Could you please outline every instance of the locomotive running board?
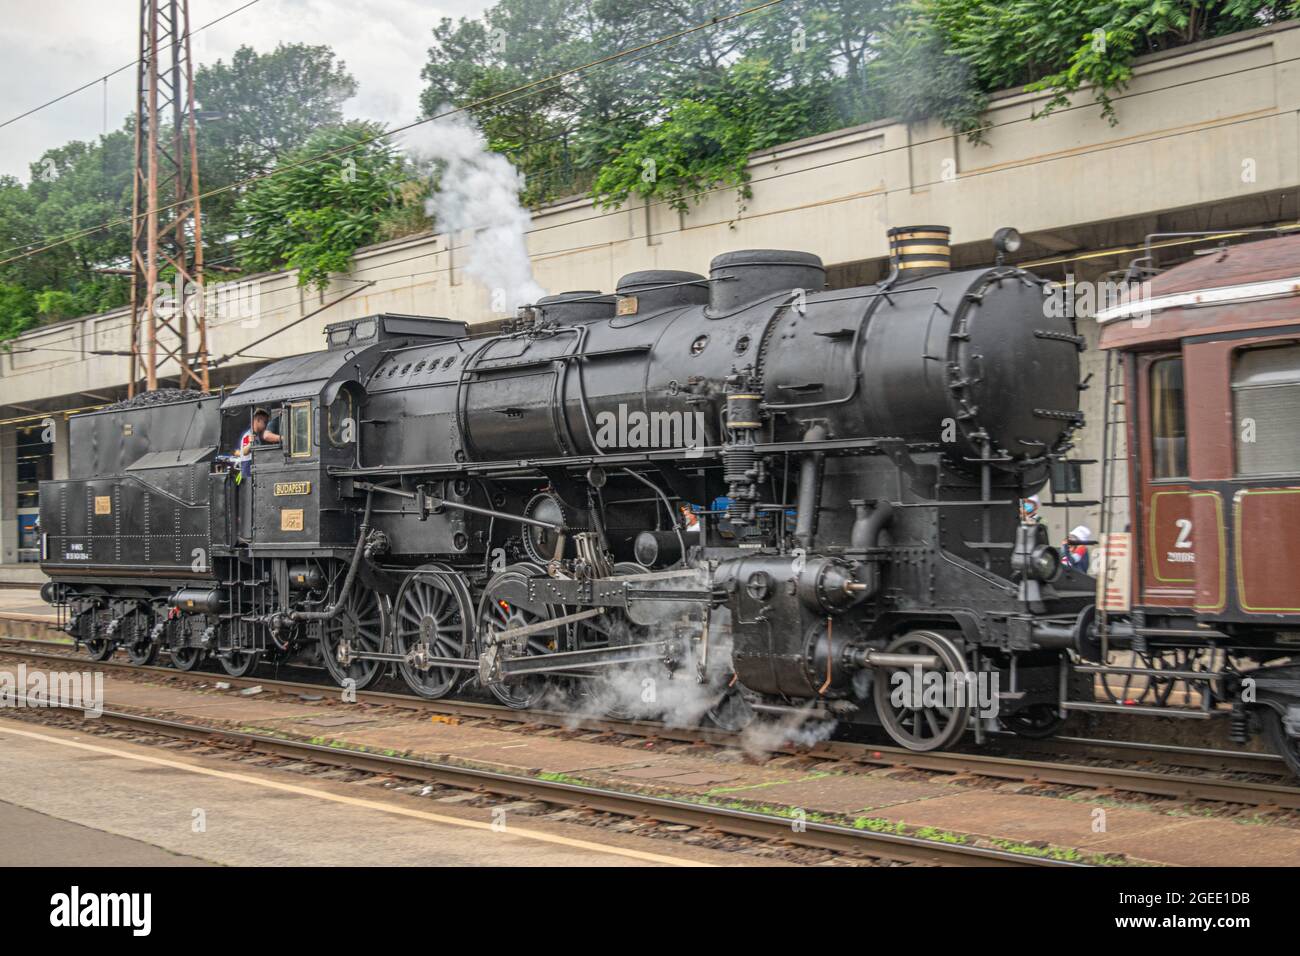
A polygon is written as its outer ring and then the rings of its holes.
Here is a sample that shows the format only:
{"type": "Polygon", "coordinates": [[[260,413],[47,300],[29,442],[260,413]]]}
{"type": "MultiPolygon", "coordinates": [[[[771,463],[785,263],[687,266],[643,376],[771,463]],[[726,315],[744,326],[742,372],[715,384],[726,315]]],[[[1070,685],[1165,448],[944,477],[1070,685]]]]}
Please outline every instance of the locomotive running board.
{"type": "MultiPolygon", "coordinates": [[[[682,446],[640,451],[474,462],[451,461],[365,467],[328,467],[327,472],[332,478],[359,479],[387,477],[465,475],[508,473],[537,473],[556,468],[571,470],[598,465],[607,468],[640,465],[654,466],[661,462],[676,463],[688,449],[682,446]]],[[[865,453],[907,454],[908,444],[900,439],[888,437],[864,437],[860,438],[758,443],[753,447],[759,455],[800,454],[820,452],[833,456],[865,453]]],[[[692,461],[721,459],[724,445],[689,447],[692,461]]]]}

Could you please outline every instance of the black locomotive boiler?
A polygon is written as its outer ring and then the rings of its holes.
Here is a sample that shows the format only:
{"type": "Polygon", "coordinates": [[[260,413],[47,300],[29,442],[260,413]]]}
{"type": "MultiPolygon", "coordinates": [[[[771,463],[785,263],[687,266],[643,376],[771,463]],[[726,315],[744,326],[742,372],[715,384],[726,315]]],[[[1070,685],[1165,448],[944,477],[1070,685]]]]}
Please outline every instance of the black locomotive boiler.
{"type": "Polygon", "coordinates": [[[1080,423],[1077,330],[1044,307],[1044,281],[1012,266],[950,271],[946,227],[892,229],[893,270],[881,284],[827,291],[822,261],[810,253],[751,249],[716,256],[707,275],[652,270],[622,277],[614,294],[574,292],[542,298],[501,333],[471,337],[462,322],[385,314],[330,325],[326,350],[270,364],[228,394],[96,411],[72,419],[71,478],[41,486],[47,598],[66,610],[69,630],[98,657],[122,647],[138,662],[165,652],[181,668],[212,657],[233,675],[289,656],[315,655],[338,681],[363,686],[391,667],[419,694],[436,698],[476,682],[513,707],[532,707],[551,695],[612,710],[703,706],[725,726],[767,713],[882,723],[894,740],[915,750],[949,746],[970,726],[980,735],[993,720],[1029,735],[1053,730],[1073,644],[1093,601],[1093,579],[1063,568],[1041,525],[1022,523],[1019,501],[1042,486],[1080,423]],[[281,442],[251,446],[251,466],[228,459],[256,409],[268,411],[281,442]],[[644,693],[664,681],[693,694],[644,693]]]}

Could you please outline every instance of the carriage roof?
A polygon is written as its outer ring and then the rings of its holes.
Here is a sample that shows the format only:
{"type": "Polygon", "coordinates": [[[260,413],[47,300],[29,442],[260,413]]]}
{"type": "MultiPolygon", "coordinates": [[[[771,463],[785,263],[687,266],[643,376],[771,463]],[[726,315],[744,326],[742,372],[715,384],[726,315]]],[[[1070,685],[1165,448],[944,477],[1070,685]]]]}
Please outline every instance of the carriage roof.
{"type": "Polygon", "coordinates": [[[1139,285],[1118,304],[1098,313],[1102,348],[1132,348],[1178,341],[1187,337],[1300,323],[1300,234],[1223,247],[1177,266],[1139,285]]]}

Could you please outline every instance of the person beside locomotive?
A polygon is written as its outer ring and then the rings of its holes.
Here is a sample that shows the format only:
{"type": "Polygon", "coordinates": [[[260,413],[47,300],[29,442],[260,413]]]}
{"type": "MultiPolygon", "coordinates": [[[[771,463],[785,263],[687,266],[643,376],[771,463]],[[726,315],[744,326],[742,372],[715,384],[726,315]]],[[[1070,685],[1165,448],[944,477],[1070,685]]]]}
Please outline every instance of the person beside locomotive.
{"type": "Polygon", "coordinates": [[[1088,573],[1090,565],[1089,546],[1093,544],[1091,531],[1086,525],[1079,525],[1070,531],[1062,548],[1062,562],[1064,566],[1083,573],[1088,573]]]}

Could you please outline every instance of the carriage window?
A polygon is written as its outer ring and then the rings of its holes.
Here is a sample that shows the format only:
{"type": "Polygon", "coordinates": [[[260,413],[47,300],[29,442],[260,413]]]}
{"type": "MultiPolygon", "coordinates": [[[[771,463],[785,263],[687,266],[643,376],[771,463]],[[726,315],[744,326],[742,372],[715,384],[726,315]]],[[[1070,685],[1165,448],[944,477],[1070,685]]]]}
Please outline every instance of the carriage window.
{"type": "Polygon", "coordinates": [[[1153,475],[1154,479],[1185,477],[1188,473],[1186,420],[1184,399],[1183,362],[1181,356],[1154,361],[1150,367],[1150,395],[1153,475]]]}
{"type": "Polygon", "coordinates": [[[1234,415],[1235,472],[1237,476],[1292,474],[1300,473],[1300,435],[1294,423],[1300,415],[1300,344],[1288,343],[1284,345],[1240,350],[1235,356],[1232,379],[1234,415]]]}
{"type": "Polygon", "coordinates": [[[311,453],[311,402],[302,402],[289,405],[289,453],[291,457],[308,457],[311,453]]]}
{"type": "Polygon", "coordinates": [[[329,408],[329,416],[328,425],[330,442],[336,447],[341,447],[350,443],[355,438],[355,424],[353,416],[352,395],[346,390],[342,390],[329,408]]]}

